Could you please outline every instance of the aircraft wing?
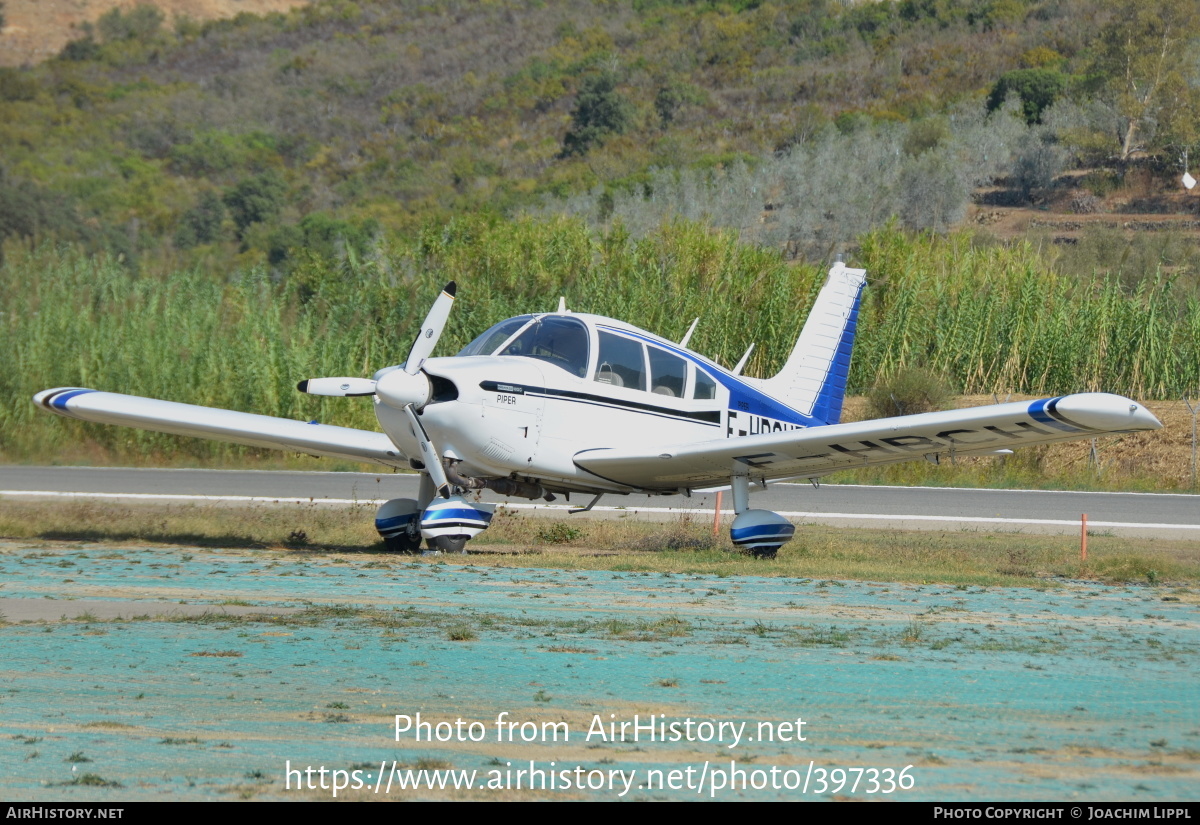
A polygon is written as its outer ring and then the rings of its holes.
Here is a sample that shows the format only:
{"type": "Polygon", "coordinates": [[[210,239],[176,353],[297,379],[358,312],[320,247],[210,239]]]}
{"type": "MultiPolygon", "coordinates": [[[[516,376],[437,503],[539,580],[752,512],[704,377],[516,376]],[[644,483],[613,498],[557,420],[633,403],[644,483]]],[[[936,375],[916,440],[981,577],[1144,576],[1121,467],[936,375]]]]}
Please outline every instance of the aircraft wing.
{"type": "Polygon", "coordinates": [[[283,450],[392,466],[408,466],[407,460],[387,436],[381,433],[127,395],[79,388],[59,388],[43,391],[34,396],[34,402],[44,409],[63,416],[92,422],[132,427],[178,435],[225,441],[255,447],[283,450]]]}
{"type": "Polygon", "coordinates": [[[663,491],[728,484],[732,475],[749,475],[752,480],[816,477],[839,470],[944,455],[982,455],[1027,446],[1156,429],[1163,425],[1142,405],[1121,396],[1099,393],[1085,393],[1027,402],[1018,402],[801,429],[665,446],[652,452],[615,447],[584,450],[574,456],[575,465],[599,477],[635,488],[663,491]]]}

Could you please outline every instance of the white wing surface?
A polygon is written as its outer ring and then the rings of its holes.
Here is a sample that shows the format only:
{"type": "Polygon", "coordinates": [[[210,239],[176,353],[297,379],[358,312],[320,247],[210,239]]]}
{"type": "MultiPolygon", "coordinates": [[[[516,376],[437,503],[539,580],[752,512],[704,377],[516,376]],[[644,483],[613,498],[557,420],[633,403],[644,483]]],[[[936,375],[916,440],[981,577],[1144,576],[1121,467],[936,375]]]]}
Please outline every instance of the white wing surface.
{"type": "Polygon", "coordinates": [[[711,441],[664,446],[653,454],[620,448],[585,450],[576,454],[573,461],[580,468],[599,477],[635,488],[663,491],[726,484],[733,475],[748,475],[754,480],[815,477],[843,469],[945,455],[981,455],[1028,446],[1162,428],[1156,417],[1138,403],[1119,395],[1086,393],[1028,402],[1016,402],[972,408],[785,431],[711,441]]]}
{"type": "Polygon", "coordinates": [[[44,409],[63,416],[98,423],[132,427],[171,434],[224,441],[255,447],[283,450],[392,466],[408,466],[406,458],[386,435],[382,433],[166,401],[79,388],[57,388],[43,391],[34,396],[34,402],[44,409]]]}

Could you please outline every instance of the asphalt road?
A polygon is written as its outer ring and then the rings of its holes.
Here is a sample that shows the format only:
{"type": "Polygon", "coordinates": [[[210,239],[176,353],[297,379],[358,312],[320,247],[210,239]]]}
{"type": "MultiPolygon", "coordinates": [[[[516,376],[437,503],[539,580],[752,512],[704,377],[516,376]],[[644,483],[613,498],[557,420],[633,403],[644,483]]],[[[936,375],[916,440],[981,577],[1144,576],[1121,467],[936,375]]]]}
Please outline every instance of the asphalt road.
{"type": "MultiPolygon", "coordinates": [[[[823,485],[781,483],[752,493],[752,507],[777,511],[796,521],[844,526],[1056,533],[1078,533],[1081,514],[1088,514],[1089,528],[1120,535],[1200,540],[1200,496],[1176,494],[1108,493],[823,485]]],[[[4,466],[0,468],[0,499],[54,499],[66,496],[148,502],[190,500],[235,504],[240,502],[323,503],[333,506],[415,496],[417,476],[401,474],[4,466]]],[[[649,519],[670,520],[685,512],[712,513],[716,495],[708,494],[691,497],[604,496],[589,517],[638,515],[649,519]]],[[[582,507],[589,501],[576,495],[569,505],[561,499],[552,505],[511,499],[507,504],[561,518],[567,506],[582,507]]],[[[722,508],[728,512],[732,502],[726,493],[722,508]]]]}

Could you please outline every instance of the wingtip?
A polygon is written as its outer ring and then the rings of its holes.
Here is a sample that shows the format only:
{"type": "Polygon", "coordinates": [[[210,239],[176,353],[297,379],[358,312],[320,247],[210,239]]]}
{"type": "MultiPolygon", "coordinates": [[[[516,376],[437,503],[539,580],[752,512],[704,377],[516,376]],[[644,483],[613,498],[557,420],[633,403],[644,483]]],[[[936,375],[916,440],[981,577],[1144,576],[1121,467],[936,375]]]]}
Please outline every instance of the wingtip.
{"type": "Polygon", "coordinates": [[[451,297],[454,298],[456,295],[456,281],[451,281],[444,287],[443,291],[451,297]]]}
{"type": "Polygon", "coordinates": [[[297,385],[297,390],[302,393],[308,393],[308,388],[309,380],[305,379],[300,381],[297,385]]]}
{"type": "Polygon", "coordinates": [[[65,403],[76,396],[97,392],[93,389],[74,387],[61,387],[41,391],[33,396],[34,403],[52,411],[64,411],[68,408],[65,403]]]}

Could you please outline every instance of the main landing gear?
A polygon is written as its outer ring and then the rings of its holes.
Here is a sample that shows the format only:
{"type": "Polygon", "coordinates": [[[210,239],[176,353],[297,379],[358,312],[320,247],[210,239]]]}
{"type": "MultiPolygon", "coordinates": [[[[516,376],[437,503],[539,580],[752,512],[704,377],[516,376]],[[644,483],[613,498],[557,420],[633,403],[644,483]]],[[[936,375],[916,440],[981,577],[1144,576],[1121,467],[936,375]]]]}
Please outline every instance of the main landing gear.
{"type": "Polygon", "coordinates": [[[464,553],[467,542],[488,527],[493,515],[495,505],[471,501],[459,495],[438,499],[434,483],[427,474],[422,474],[418,500],[410,499],[395,499],[385,502],[377,511],[375,525],[389,552],[412,554],[419,553],[423,539],[429,550],[447,553],[464,553]]]}
{"type": "Polygon", "coordinates": [[[754,557],[768,559],[775,558],[780,547],[791,539],[795,531],[795,525],[773,511],[749,509],[749,475],[734,475],[731,480],[736,517],[731,528],[731,539],[735,545],[746,550],[754,557]]]}

